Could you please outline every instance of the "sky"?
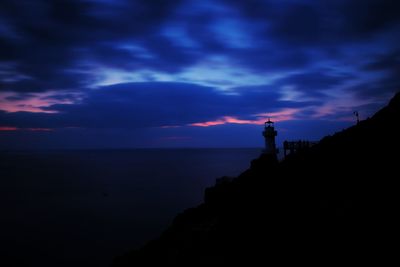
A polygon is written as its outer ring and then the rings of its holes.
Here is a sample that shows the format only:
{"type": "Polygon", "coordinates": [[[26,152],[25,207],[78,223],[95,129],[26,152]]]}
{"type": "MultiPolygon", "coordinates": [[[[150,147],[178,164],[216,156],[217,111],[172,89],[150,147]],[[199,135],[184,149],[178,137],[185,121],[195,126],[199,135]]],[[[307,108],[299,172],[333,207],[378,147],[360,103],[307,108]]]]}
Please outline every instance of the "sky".
{"type": "Polygon", "coordinates": [[[184,0],[180,1],[144,0],[35,0],[27,1],[1,0],[0,5],[0,149],[119,148],[222,147],[263,147],[263,123],[269,118],[274,121],[278,134],[278,141],[303,139],[315,140],[355,124],[354,111],[358,111],[361,119],[365,119],[384,106],[400,87],[400,1],[392,0],[245,0],[184,0]]]}

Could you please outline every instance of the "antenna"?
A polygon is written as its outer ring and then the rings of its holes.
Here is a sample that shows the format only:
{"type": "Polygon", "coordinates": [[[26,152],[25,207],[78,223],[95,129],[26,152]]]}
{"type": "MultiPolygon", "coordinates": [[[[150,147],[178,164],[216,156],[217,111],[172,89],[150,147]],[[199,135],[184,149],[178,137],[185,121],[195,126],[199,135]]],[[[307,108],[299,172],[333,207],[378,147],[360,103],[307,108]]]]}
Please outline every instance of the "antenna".
{"type": "Polygon", "coordinates": [[[359,112],[358,111],[354,111],[353,113],[356,117],[357,123],[358,125],[360,121],[359,120],[359,112]]]}

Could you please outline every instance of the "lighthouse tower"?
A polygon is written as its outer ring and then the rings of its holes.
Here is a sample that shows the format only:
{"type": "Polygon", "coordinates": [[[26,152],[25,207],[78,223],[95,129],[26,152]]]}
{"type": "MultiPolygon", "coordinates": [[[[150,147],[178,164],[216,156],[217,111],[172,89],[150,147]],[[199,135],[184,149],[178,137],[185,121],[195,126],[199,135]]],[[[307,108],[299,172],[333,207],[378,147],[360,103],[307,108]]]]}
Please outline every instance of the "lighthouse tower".
{"type": "Polygon", "coordinates": [[[274,122],[269,119],[265,123],[265,127],[263,133],[262,133],[264,137],[265,141],[265,150],[262,152],[265,154],[272,155],[276,156],[277,152],[275,141],[275,136],[277,136],[277,132],[274,128],[274,122]]]}

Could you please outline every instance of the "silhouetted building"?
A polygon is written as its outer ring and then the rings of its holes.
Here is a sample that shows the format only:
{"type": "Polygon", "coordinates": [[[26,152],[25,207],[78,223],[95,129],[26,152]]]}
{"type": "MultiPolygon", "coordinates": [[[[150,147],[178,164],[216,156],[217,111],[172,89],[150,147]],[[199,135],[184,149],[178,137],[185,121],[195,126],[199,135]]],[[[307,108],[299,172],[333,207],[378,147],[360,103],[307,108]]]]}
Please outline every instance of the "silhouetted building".
{"type": "Polygon", "coordinates": [[[265,141],[265,148],[263,152],[264,154],[275,155],[275,157],[278,152],[275,142],[275,137],[277,136],[277,132],[274,128],[274,122],[272,122],[269,118],[268,120],[265,124],[264,130],[262,134],[263,134],[265,141]]]}

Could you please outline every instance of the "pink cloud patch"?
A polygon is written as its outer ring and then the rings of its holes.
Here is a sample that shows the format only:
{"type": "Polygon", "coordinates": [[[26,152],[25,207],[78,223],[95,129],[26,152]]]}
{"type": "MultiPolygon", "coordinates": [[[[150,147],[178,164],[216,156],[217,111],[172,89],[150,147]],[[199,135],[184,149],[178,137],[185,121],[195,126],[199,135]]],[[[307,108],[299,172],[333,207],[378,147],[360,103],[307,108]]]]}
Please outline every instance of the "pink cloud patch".
{"type": "Polygon", "coordinates": [[[269,118],[274,121],[276,122],[280,122],[284,121],[293,120],[296,118],[296,114],[303,110],[299,108],[285,108],[280,111],[267,113],[256,114],[257,117],[261,117],[263,119],[261,120],[266,120],[269,118]]]}
{"type": "Polygon", "coordinates": [[[0,126],[0,131],[15,131],[19,129],[15,127],[4,126],[0,126]]]}
{"type": "Polygon", "coordinates": [[[227,124],[247,124],[260,125],[264,124],[266,120],[271,119],[276,122],[282,121],[293,120],[295,117],[295,115],[300,109],[287,108],[289,109],[284,109],[278,112],[264,113],[260,114],[256,114],[256,119],[252,120],[246,120],[240,119],[236,117],[230,116],[225,116],[217,120],[213,121],[200,122],[196,123],[189,124],[189,126],[202,127],[207,127],[220,125],[227,124]]]}
{"type": "Polygon", "coordinates": [[[44,132],[52,131],[55,129],[47,128],[22,128],[6,126],[0,126],[0,131],[27,131],[44,132]]]}
{"type": "MultiPolygon", "coordinates": [[[[47,110],[43,108],[49,107],[56,104],[72,104],[76,102],[70,99],[60,99],[52,98],[52,96],[56,96],[61,92],[56,92],[48,91],[50,92],[34,93],[30,93],[26,98],[22,99],[16,99],[10,100],[9,98],[22,96],[19,94],[8,92],[4,92],[0,93],[0,110],[8,112],[17,112],[24,111],[22,112],[45,113],[57,113],[57,111],[47,110]]],[[[77,93],[75,101],[79,101],[81,98],[77,93]]]]}
{"type": "Polygon", "coordinates": [[[202,122],[189,124],[189,126],[203,127],[207,127],[220,125],[227,124],[251,124],[260,125],[264,123],[265,121],[264,119],[250,120],[246,120],[238,119],[237,117],[229,116],[225,116],[220,119],[213,121],[202,122]]]}

